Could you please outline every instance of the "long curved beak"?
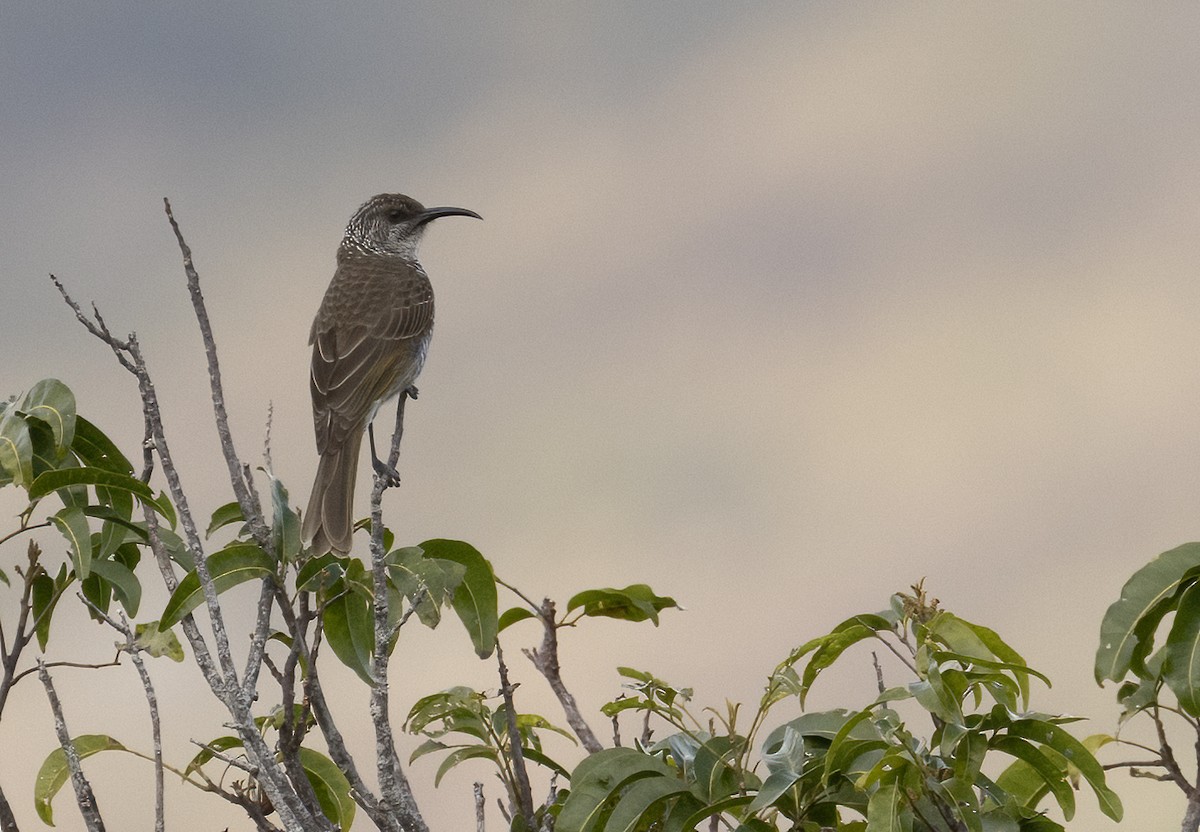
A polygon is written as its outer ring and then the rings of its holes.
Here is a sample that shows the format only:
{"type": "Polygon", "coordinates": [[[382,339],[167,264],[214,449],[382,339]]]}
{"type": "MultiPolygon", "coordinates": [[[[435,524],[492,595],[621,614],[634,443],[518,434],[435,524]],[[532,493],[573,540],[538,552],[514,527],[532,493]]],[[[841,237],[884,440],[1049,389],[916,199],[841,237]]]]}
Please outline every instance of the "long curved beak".
{"type": "Polygon", "coordinates": [[[441,217],[450,216],[464,216],[471,217],[482,220],[481,216],[475,212],[467,209],[456,207],[435,207],[426,209],[417,216],[415,225],[419,226],[441,217]]]}

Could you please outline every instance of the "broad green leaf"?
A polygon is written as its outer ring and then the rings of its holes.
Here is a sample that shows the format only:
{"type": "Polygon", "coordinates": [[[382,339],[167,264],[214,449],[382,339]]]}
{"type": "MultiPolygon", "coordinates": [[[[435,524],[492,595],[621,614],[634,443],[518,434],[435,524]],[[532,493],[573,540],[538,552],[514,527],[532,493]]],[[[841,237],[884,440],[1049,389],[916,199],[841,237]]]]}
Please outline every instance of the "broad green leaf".
{"type": "Polygon", "coordinates": [[[885,743],[878,729],[871,721],[874,712],[869,707],[845,720],[834,736],[826,751],[821,780],[824,784],[830,783],[836,773],[841,773],[852,778],[855,773],[849,770],[852,764],[868,751],[885,747],[885,743]]]}
{"type": "Polygon", "coordinates": [[[918,702],[929,712],[945,722],[954,725],[962,725],[964,720],[959,699],[943,677],[936,664],[930,664],[926,671],[926,679],[909,683],[908,688],[918,702]]]}
{"type": "Polygon", "coordinates": [[[356,808],[349,781],[336,764],[328,757],[307,747],[300,747],[299,752],[299,760],[324,815],[340,830],[349,830],[354,819],[356,808]]]}
{"type": "Polygon", "coordinates": [[[894,628],[892,622],[880,615],[858,615],[840,623],[826,636],[822,638],[802,674],[800,700],[803,707],[807,693],[821,671],[833,664],[849,647],[865,639],[875,637],[876,633],[890,631],[894,628]]]}
{"type": "Polygon", "coordinates": [[[59,489],[77,485],[92,485],[127,491],[146,501],[153,501],[154,495],[149,486],[134,477],[98,468],[82,467],[78,468],[63,468],[44,472],[37,477],[29,488],[30,500],[37,500],[59,489]]]}
{"type": "Polygon", "coordinates": [[[498,601],[495,577],[490,563],[471,545],[461,541],[435,539],[422,542],[419,546],[427,558],[438,558],[460,564],[466,567],[462,580],[454,592],[453,607],[469,633],[477,655],[481,658],[487,658],[494,652],[498,630],[498,601]]]}
{"type": "MultiPolygon", "coordinates": [[[[969,667],[1008,671],[1012,679],[1019,683],[1020,679],[1030,676],[1036,677],[1048,687],[1053,687],[1050,679],[1044,674],[1027,666],[1023,663],[1016,663],[994,660],[983,659],[973,656],[950,651],[938,650],[932,655],[936,662],[956,661],[964,668],[969,667]]],[[[1027,693],[1023,693],[1024,700],[1028,698],[1027,693]]]]}
{"type": "Polygon", "coordinates": [[[680,608],[677,602],[671,597],[657,596],[647,584],[633,584],[622,589],[608,588],[588,590],[578,593],[569,600],[567,612],[583,607],[584,615],[607,617],[636,622],[650,620],[657,626],[659,622],[658,613],[667,608],[680,608]]]}
{"type": "Polygon", "coordinates": [[[84,510],[76,506],[68,506],[48,518],[67,540],[74,569],[80,580],[84,580],[90,575],[92,556],[92,544],[91,533],[84,510]]]}
{"type": "Polygon", "coordinates": [[[665,803],[671,798],[690,793],[687,785],[676,777],[663,776],[643,778],[632,783],[622,794],[605,825],[606,832],[633,832],[637,829],[642,828],[661,814],[665,803]]]}
{"type": "Polygon", "coordinates": [[[1193,716],[1200,716],[1200,583],[1191,583],[1180,596],[1171,628],[1164,647],[1163,679],[1175,694],[1181,709],[1193,716]]]}
{"type": "Polygon", "coordinates": [[[785,770],[778,770],[771,773],[765,781],[749,807],[749,811],[755,812],[770,806],[792,787],[801,777],[800,772],[785,770]]]}
{"type": "Polygon", "coordinates": [[[879,787],[870,797],[868,807],[866,832],[905,832],[901,819],[901,800],[898,785],[894,782],[890,782],[879,787]]]}
{"type": "Polygon", "coordinates": [[[1101,811],[1107,816],[1119,822],[1122,816],[1123,810],[1119,797],[1106,785],[1104,771],[1100,764],[1085,746],[1059,726],[1042,720],[1023,719],[1012,722],[1008,730],[1009,735],[1031,740],[1047,746],[1062,755],[1069,763],[1077,768],[1096,794],[1101,811]]]}
{"type": "Polygon", "coordinates": [[[33,445],[29,427],[25,421],[16,411],[15,407],[9,406],[0,412],[0,486],[12,483],[28,488],[33,481],[33,445]]]}
{"type": "MultiPolygon", "coordinates": [[[[39,649],[44,652],[47,646],[50,625],[55,607],[60,596],[56,591],[57,587],[55,580],[45,573],[41,573],[33,578],[31,590],[32,612],[39,649]]],[[[60,575],[65,573],[65,564],[60,571],[60,575]]]]}
{"type": "MultiPolygon", "coordinates": [[[[217,594],[247,581],[258,579],[270,579],[274,574],[274,560],[256,544],[232,544],[207,558],[209,572],[217,594]]],[[[206,601],[198,574],[193,570],[182,579],[171,596],[161,617],[160,627],[171,627],[206,601]]]]}
{"type": "MultiPolygon", "coordinates": [[[[150,540],[144,523],[134,522],[127,516],[121,514],[108,505],[93,505],[83,506],[83,511],[87,516],[104,521],[105,527],[117,527],[128,532],[120,541],[133,540],[138,543],[146,543],[150,540]]],[[[114,537],[118,534],[113,531],[114,537]]]]}
{"type": "Polygon", "coordinates": [[[49,426],[54,436],[57,457],[61,458],[71,446],[74,440],[76,417],[76,403],[74,395],[68,387],[59,380],[51,378],[38,381],[26,395],[19,409],[28,417],[35,418],[49,426]]]}
{"type": "Polygon", "coordinates": [[[410,765],[416,760],[428,754],[440,751],[448,750],[452,747],[435,739],[427,739],[416,748],[411,754],[408,761],[410,765]]]}
{"type": "Polygon", "coordinates": [[[370,603],[357,592],[346,591],[326,603],[324,618],[324,632],[327,641],[337,657],[368,685],[373,685],[374,623],[370,603]]]}
{"type": "Polygon", "coordinates": [[[91,563],[91,571],[111,584],[118,600],[131,617],[136,617],[141,598],[141,585],[133,571],[117,560],[95,559],[91,563]]]}
{"type": "MultiPolygon", "coordinates": [[[[843,709],[806,713],[773,730],[763,742],[763,750],[775,750],[781,746],[786,732],[789,727],[806,739],[806,745],[810,737],[823,739],[828,743],[835,739],[849,720],[854,719],[860,721],[861,712],[853,712],[843,709]]],[[[877,732],[866,736],[877,736],[877,732]]],[[[874,729],[868,728],[862,730],[873,731],[874,729]]]]}
{"type": "Polygon", "coordinates": [[[697,750],[693,764],[696,784],[700,790],[698,796],[710,802],[715,802],[727,797],[737,791],[740,785],[738,772],[730,762],[743,747],[743,740],[722,736],[715,736],[704,741],[697,750]]]}
{"type": "MultiPolygon", "coordinates": [[[[726,812],[739,813],[734,811],[752,802],[752,796],[739,794],[707,805],[700,801],[700,808],[695,808],[678,829],[685,830],[691,830],[696,829],[707,819],[726,812]]],[[[691,795],[679,795],[678,800],[690,804],[695,797],[691,795]]]]}
{"type": "Polygon", "coordinates": [[[205,535],[206,539],[210,537],[216,531],[224,526],[239,522],[246,522],[240,504],[236,501],[232,501],[221,506],[212,513],[205,535]]]}
{"type": "MultiPolygon", "coordinates": [[[[171,529],[159,524],[157,528],[158,539],[170,559],[186,570],[190,571],[194,569],[195,564],[192,554],[180,536],[171,529]]],[[[146,522],[139,522],[134,524],[147,535],[147,540],[152,539],[146,522]]]]}
{"type": "Polygon", "coordinates": [[[498,629],[501,632],[511,625],[523,620],[536,617],[536,614],[527,607],[518,607],[511,607],[499,616],[498,629]]]}
{"type": "Polygon", "coordinates": [[[601,817],[608,801],[618,795],[623,787],[632,781],[647,777],[665,777],[675,780],[675,772],[659,759],[630,748],[611,748],[591,755],[579,763],[572,773],[570,793],[556,822],[556,828],[562,832],[591,832],[601,817]]]}
{"type": "MultiPolygon", "coordinates": [[[[34,786],[34,794],[35,808],[39,817],[46,825],[53,826],[53,815],[51,803],[54,797],[70,777],[66,754],[62,749],[58,748],[51,752],[44,761],[37,775],[34,786]]],[[[81,760],[100,752],[108,750],[127,750],[122,744],[110,736],[98,734],[76,736],[72,741],[78,756],[81,760]]]]}
{"type": "Polygon", "coordinates": [[[82,416],[77,416],[75,422],[75,433],[71,448],[86,467],[100,468],[122,474],[130,474],[133,470],[132,465],[111,440],[98,428],[82,416]]]}
{"type": "Polygon", "coordinates": [[[1108,608],[1101,625],[1100,644],[1095,661],[1095,678],[1099,684],[1108,679],[1120,682],[1131,668],[1136,670],[1152,648],[1153,630],[1172,606],[1171,600],[1190,571],[1200,567],[1200,543],[1188,543],[1163,553],[1134,573],[1122,588],[1119,599],[1108,608]]]}
{"type": "Polygon", "coordinates": [[[463,733],[485,742],[490,737],[482,694],[464,686],[456,686],[419,699],[411,708],[405,722],[405,729],[413,733],[422,733],[428,736],[440,736],[453,732],[463,733]],[[436,722],[442,722],[442,728],[436,729],[429,727],[436,722]]]}
{"type": "MultiPolygon", "coordinates": [[[[1024,658],[991,629],[960,618],[950,613],[944,611],[937,616],[936,631],[954,651],[972,656],[978,660],[988,660],[993,656],[1004,664],[1022,668],[1028,668],[1024,658]],[[963,650],[959,647],[971,645],[972,649],[963,650]]],[[[1029,697],[1029,679],[1023,675],[1016,675],[1016,680],[1023,703],[1027,705],[1029,697]]],[[[1050,687],[1049,679],[1029,669],[1028,673],[1037,676],[1050,687]]]]}
{"type": "Polygon", "coordinates": [[[464,760],[471,759],[485,758],[497,762],[497,752],[494,748],[483,745],[460,746],[446,756],[440,764],[435,775],[435,787],[439,786],[441,781],[446,774],[464,760]]]}
{"type": "Polygon", "coordinates": [[[159,622],[148,622],[135,625],[135,644],[154,658],[164,656],[178,662],[182,662],[185,654],[181,644],[172,630],[168,629],[160,629],[159,622]]]}
{"type": "Polygon", "coordinates": [[[420,547],[405,547],[389,553],[387,557],[388,574],[396,588],[416,609],[417,614],[422,623],[431,628],[440,624],[442,607],[452,602],[454,593],[462,581],[467,568],[463,564],[449,560],[426,556],[420,547]]]}
{"type": "MultiPolygon", "coordinates": [[[[1066,778],[1066,771],[1058,766],[1048,757],[1029,742],[1019,737],[1010,735],[1000,735],[992,738],[990,746],[1027,764],[1037,775],[1055,798],[1066,820],[1071,820],[1075,811],[1074,793],[1066,778]]],[[[1030,809],[1037,809],[1035,804],[1025,806],[1030,809]]]]}
{"type": "Polygon", "coordinates": [[[297,573],[296,582],[296,590],[315,591],[322,588],[327,588],[345,573],[345,563],[349,561],[330,552],[316,558],[312,558],[304,562],[297,573]]]}
{"type": "Polygon", "coordinates": [[[523,746],[523,753],[526,758],[556,773],[565,779],[569,780],[571,776],[571,772],[563,766],[538,749],[526,746],[523,746]]]}

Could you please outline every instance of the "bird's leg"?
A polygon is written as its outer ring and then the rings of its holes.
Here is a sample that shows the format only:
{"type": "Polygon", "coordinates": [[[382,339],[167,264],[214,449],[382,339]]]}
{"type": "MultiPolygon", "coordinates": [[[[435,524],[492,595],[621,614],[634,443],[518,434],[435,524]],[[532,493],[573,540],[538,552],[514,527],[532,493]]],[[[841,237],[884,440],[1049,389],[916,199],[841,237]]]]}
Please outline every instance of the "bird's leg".
{"type": "Polygon", "coordinates": [[[368,433],[370,448],[372,456],[372,464],[374,472],[378,475],[386,478],[387,486],[394,487],[400,485],[401,479],[397,470],[393,467],[389,465],[379,457],[376,451],[375,439],[373,429],[373,422],[368,427],[368,433]]]}

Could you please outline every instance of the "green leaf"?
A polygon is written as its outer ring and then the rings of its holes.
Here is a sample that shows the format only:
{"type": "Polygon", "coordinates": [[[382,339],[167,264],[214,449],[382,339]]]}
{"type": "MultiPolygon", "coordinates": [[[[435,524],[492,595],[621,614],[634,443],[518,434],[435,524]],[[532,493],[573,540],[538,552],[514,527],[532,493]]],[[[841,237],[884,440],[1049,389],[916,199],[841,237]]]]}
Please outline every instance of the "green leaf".
{"type": "MultiPolygon", "coordinates": [[[[250,580],[271,578],[274,574],[274,560],[256,544],[238,543],[229,546],[211,555],[207,560],[208,567],[216,592],[220,594],[228,589],[250,580]]],[[[182,579],[171,596],[161,617],[160,626],[165,628],[173,626],[199,606],[205,603],[205,595],[197,574],[194,569],[182,579]]]]}
{"type": "Polygon", "coordinates": [[[59,489],[79,485],[94,485],[126,491],[150,503],[154,500],[153,492],[145,483],[131,476],[114,472],[99,468],[82,467],[78,468],[62,468],[44,472],[35,479],[29,489],[30,500],[37,500],[59,489]]]}
{"type": "Polygon", "coordinates": [[[461,541],[435,539],[422,542],[419,546],[427,558],[436,558],[460,564],[466,567],[462,580],[454,592],[453,607],[467,630],[479,658],[488,658],[494,650],[498,631],[498,600],[495,577],[490,563],[471,545],[461,541]]]}
{"type": "Polygon", "coordinates": [[[1153,630],[1172,606],[1172,598],[1190,572],[1200,566],[1200,543],[1192,542],[1163,553],[1134,573],[1122,588],[1120,598],[1109,607],[1102,621],[1099,647],[1095,661],[1095,676],[1098,684],[1107,679],[1120,682],[1131,668],[1137,671],[1144,668],[1144,660],[1153,647],[1153,630]]]}
{"type": "Polygon", "coordinates": [[[294,560],[302,548],[300,519],[298,514],[289,506],[287,489],[277,477],[270,476],[273,517],[271,530],[272,549],[278,558],[287,561],[294,560]]]}
{"type": "MultiPolygon", "coordinates": [[[[34,577],[31,590],[32,609],[33,619],[36,623],[35,628],[39,649],[44,652],[47,644],[51,620],[60,595],[56,591],[56,581],[47,574],[41,573],[34,577]]],[[[59,574],[65,574],[65,564],[59,574]]]]}
{"type": "MultiPolygon", "coordinates": [[[[68,780],[70,776],[66,753],[59,747],[51,752],[43,762],[35,781],[34,792],[35,808],[39,817],[45,824],[53,826],[52,799],[68,780]]],[[[127,750],[122,744],[110,736],[98,734],[76,736],[72,741],[78,756],[81,760],[102,751],[111,750],[127,750]]]]}
{"type": "MultiPolygon", "coordinates": [[[[1048,757],[1029,742],[1019,737],[1011,735],[1000,735],[992,738],[989,746],[1027,764],[1037,775],[1054,796],[1066,820],[1072,820],[1075,810],[1074,792],[1066,779],[1066,771],[1058,766],[1048,757]]],[[[1037,805],[1029,805],[1025,808],[1035,809],[1037,805]]]]}
{"type": "Polygon", "coordinates": [[[691,793],[686,783],[674,777],[662,776],[640,779],[632,783],[624,792],[605,825],[606,832],[633,832],[661,814],[664,805],[669,799],[691,793]]]}
{"type": "Polygon", "coordinates": [[[1119,798],[1106,784],[1103,768],[1087,748],[1062,728],[1043,720],[1023,719],[1012,722],[1008,730],[1009,735],[1031,740],[1046,745],[1063,756],[1069,763],[1077,768],[1096,794],[1101,811],[1116,822],[1121,820],[1123,809],[1119,798]]]}
{"type": "Polygon", "coordinates": [[[35,418],[49,426],[54,436],[57,456],[61,458],[72,445],[75,431],[76,411],[76,403],[74,395],[70,389],[59,380],[51,378],[38,381],[26,395],[19,409],[28,417],[35,418]]]}
{"type": "Polygon", "coordinates": [[[586,616],[608,617],[635,622],[650,620],[657,626],[659,622],[658,612],[670,608],[681,608],[673,598],[656,595],[647,584],[634,584],[623,589],[607,588],[588,590],[576,594],[568,602],[568,613],[582,607],[586,616]]]}
{"type": "Polygon", "coordinates": [[[160,623],[155,621],[135,625],[135,645],[153,657],[167,657],[176,662],[182,662],[185,656],[182,646],[173,631],[169,629],[160,629],[160,623]]]}
{"type": "Polygon", "coordinates": [[[457,748],[445,757],[439,766],[435,775],[435,787],[440,786],[440,782],[446,774],[460,763],[468,759],[486,758],[496,762],[498,758],[496,749],[482,745],[471,745],[457,748]]]}
{"type": "Polygon", "coordinates": [[[15,407],[9,406],[0,412],[0,486],[12,483],[28,488],[33,481],[33,445],[29,427],[23,418],[17,413],[15,407]]]}
{"type": "Polygon", "coordinates": [[[117,599],[125,609],[131,617],[136,617],[141,598],[141,586],[134,572],[123,564],[115,560],[96,559],[91,562],[91,571],[112,585],[117,599]]]}
{"type": "Polygon", "coordinates": [[[901,798],[898,786],[894,781],[881,786],[871,795],[868,805],[866,832],[904,832],[901,816],[901,798]]]}
{"type": "Polygon", "coordinates": [[[893,623],[882,615],[856,615],[840,623],[830,633],[819,640],[814,653],[804,670],[801,679],[800,701],[802,708],[808,691],[821,671],[831,665],[851,646],[865,639],[875,637],[876,633],[893,630],[893,623]]]}
{"type": "Polygon", "coordinates": [[[630,748],[614,748],[603,750],[586,758],[574,769],[571,779],[571,789],[556,823],[556,828],[568,832],[590,832],[601,818],[607,803],[618,795],[623,787],[629,783],[644,777],[665,777],[675,780],[674,771],[659,759],[630,748]]]}
{"type": "Polygon", "coordinates": [[[511,625],[523,620],[536,617],[536,614],[527,607],[512,607],[504,612],[499,618],[498,629],[501,632],[511,625]]]}
{"type": "Polygon", "coordinates": [[[413,605],[419,618],[427,627],[434,628],[440,623],[442,606],[452,603],[454,593],[462,581],[467,568],[463,564],[449,560],[426,556],[420,547],[406,547],[390,552],[387,557],[388,573],[397,590],[413,605]]]}
{"type": "Polygon", "coordinates": [[[345,591],[325,604],[324,631],[327,641],[337,657],[369,686],[374,684],[373,673],[374,623],[369,602],[355,591],[345,591]]]}
{"type": "Polygon", "coordinates": [[[50,520],[66,539],[70,550],[73,566],[80,580],[86,579],[91,573],[92,549],[91,533],[84,510],[76,506],[68,506],[51,516],[50,520]]]}
{"type": "Polygon", "coordinates": [[[78,414],[75,420],[75,433],[71,448],[86,467],[100,468],[122,474],[130,474],[133,470],[132,465],[111,440],[98,428],[82,416],[78,414]]]}
{"type": "Polygon", "coordinates": [[[1176,610],[1175,617],[1164,647],[1163,679],[1175,694],[1181,709],[1193,716],[1200,716],[1200,583],[1192,583],[1180,596],[1176,610]]]}
{"type": "Polygon", "coordinates": [[[207,540],[217,530],[231,524],[245,521],[240,505],[237,501],[232,501],[221,506],[212,513],[205,535],[207,540]]]}
{"type": "Polygon", "coordinates": [[[340,830],[350,830],[356,811],[356,805],[351,795],[351,789],[349,781],[336,764],[328,757],[307,747],[300,747],[299,752],[299,760],[324,815],[340,830]]]}
{"type": "Polygon", "coordinates": [[[348,559],[340,558],[331,552],[316,558],[312,558],[304,562],[298,571],[296,579],[296,590],[313,591],[331,586],[336,580],[345,574],[345,563],[348,559]]]}
{"type": "Polygon", "coordinates": [[[960,700],[941,672],[936,664],[930,664],[926,669],[926,679],[908,684],[908,688],[918,702],[929,712],[948,724],[962,725],[964,721],[960,700]]]}
{"type": "Polygon", "coordinates": [[[487,710],[481,694],[466,686],[457,686],[420,698],[412,707],[405,721],[405,729],[413,733],[422,733],[428,736],[441,736],[453,732],[463,733],[486,743],[490,736],[486,718],[487,710]],[[436,722],[442,723],[440,728],[430,728],[436,722]]]}
{"type": "Polygon", "coordinates": [[[528,759],[556,773],[564,778],[569,780],[571,776],[571,772],[563,766],[538,749],[523,745],[522,749],[524,756],[528,759]]]}

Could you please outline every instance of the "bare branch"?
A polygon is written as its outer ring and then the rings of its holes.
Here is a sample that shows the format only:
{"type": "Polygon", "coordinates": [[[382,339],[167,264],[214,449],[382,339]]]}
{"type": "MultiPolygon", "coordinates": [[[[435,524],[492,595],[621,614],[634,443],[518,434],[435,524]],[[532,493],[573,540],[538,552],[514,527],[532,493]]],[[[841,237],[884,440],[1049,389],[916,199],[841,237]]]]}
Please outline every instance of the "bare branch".
{"type": "Polygon", "coordinates": [[[547,597],[538,609],[538,615],[543,625],[544,635],[540,649],[528,649],[523,651],[533,664],[546,680],[563,708],[568,722],[586,750],[590,753],[598,753],[603,747],[582,715],[574,698],[562,680],[558,652],[557,629],[555,604],[547,597]]]}
{"type": "Polygon", "coordinates": [[[78,753],[73,741],[67,729],[61,705],[49,674],[44,663],[39,660],[39,676],[45,689],[54,718],[56,735],[66,757],[77,802],[89,832],[103,832],[105,827],[89,782],[83,774],[78,753]]]}
{"type": "Polygon", "coordinates": [[[483,787],[483,783],[476,781],[473,786],[476,822],[476,832],[485,832],[485,801],[483,787]]]}
{"type": "Polygon", "coordinates": [[[513,687],[510,683],[501,645],[497,641],[496,652],[502,695],[505,705],[507,726],[514,779],[515,797],[519,810],[525,821],[525,828],[529,829],[533,828],[534,812],[530,782],[525,762],[521,738],[517,725],[516,710],[513,698],[513,687]]]}
{"type": "MultiPolygon", "coordinates": [[[[369,707],[376,738],[376,765],[383,805],[406,832],[428,832],[428,826],[419,810],[410,784],[402,768],[395,746],[394,732],[390,724],[388,679],[389,647],[394,632],[391,628],[382,520],[382,494],[389,486],[389,477],[376,474],[371,496],[372,532],[370,546],[372,562],[375,647],[372,658],[373,679],[369,707]]],[[[398,461],[400,444],[403,434],[404,413],[408,392],[403,390],[398,397],[396,419],[389,455],[389,465],[393,470],[398,461]]]]}
{"type": "Polygon", "coordinates": [[[190,249],[173,214],[169,200],[164,198],[165,211],[183,257],[186,279],[196,319],[200,328],[207,360],[215,421],[233,490],[254,537],[261,546],[268,549],[270,536],[261,514],[256,514],[248,485],[243,477],[240,459],[236,452],[229,426],[215,341],[190,249]]]}
{"type": "Polygon", "coordinates": [[[12,808],[5,795],[2,788],[0,788],[0,832],[20,832],[12,808]]]}

